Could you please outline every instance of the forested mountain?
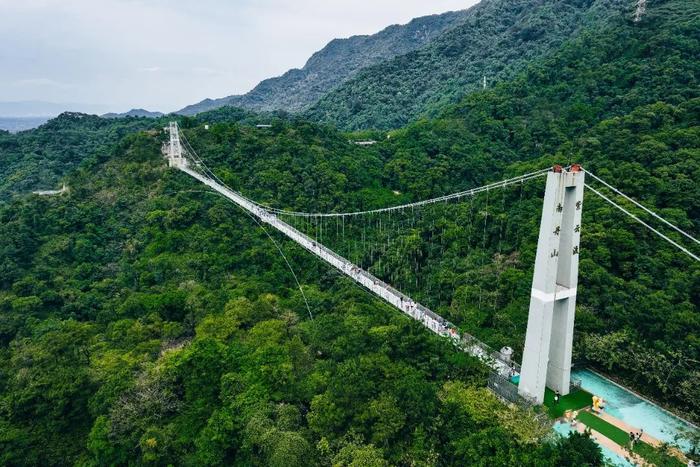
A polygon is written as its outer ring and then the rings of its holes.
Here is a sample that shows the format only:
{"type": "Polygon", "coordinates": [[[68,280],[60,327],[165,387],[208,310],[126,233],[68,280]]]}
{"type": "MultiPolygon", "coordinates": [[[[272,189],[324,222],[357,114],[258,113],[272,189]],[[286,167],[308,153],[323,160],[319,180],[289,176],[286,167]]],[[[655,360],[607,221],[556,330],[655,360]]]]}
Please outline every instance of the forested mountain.
{"type": "Polygon", "coordinates": [[[345,39],[335,39],[310,58],[302,69],[293,69],[278,77],[265,80],[245,95],[230,96],[218,99],[207,99],[199,103],[185,107],[176,113],[184,115],[191,115],[227,105],[242,107],[250,110],[263,111],[282,110],[292,112],[303,110],[315,102],[326,93],[352,77],[361,69],[410,52],[423,46],[444,32],[459,24],[467,14],[466,10],[417,18],[405,25],[393,25],[376,34],[356,36],[345,39]]]}
{"type": "MultiPolygon", "coordinates": [[[[167,168],[160,153],[162,122],[146,119],[111,121],[68,115],[32,132],[1,136],[0,159],[21,159],[17,141],[52,140],[51,124],[62,139],[125,122],[145,128],[119,137],[67,172],[70,194],[55,198],[15,197],[0,207],[0,465],[317,465],[322,466],[455,465],[600,466],[600,451],[585,435],[553,440],[531,414],[502,405],[484,388],[486,368],[349,282],[289,242],[278,240],[306,293],[308,309],[282,256],[264,233],[240,211],[182,173],[167,168]]],[[[216,173],[232,187],[267,205],[306,211],[348,210],[384,206],[468,188],[557,163],[578,162],[691,232],[700,232],[700,187],[692,178],[700,168],[700,37],[700,7],[695,1],[649,1],[644,21],[634,24],[623,14],[585,29],[557,49],[487,91],[474,92],[433,119],[419,121],[397,131],[351,134],[298,118],[265,116],[271,128],[252,127],[259,117],[230,107],[180,120],[184,134],[216,173]],[[360,136],[379,141],[365,148],[350,143],[360,136]]],[[[324,232],[323,241],[489,343],[522,349],[543,186],[536,181],[462,202],[403,213],[380,226],[375,218],[338,225],[297,225],[308,232],[324,232]]],[[[613,373],[630,386],[697,421],[700,417],[700,316],[700,266],[588,193],[583,208],[581,270],[575,344],[576,360],[613,373]]],[[[55,148],[55,158],[76,159],[77,138],[55,148]]]]}
{"type": "Polygon", "coordinates": [[[445,105],[454,103],[466,94],[482,88],[484,76],[489,87],[521,70],[533,60],[552,52],[566,40],[592,24],[603,22],[624,12],[631,18],[632,2],[625,0],[522,0],[516,1],[484,0],[470,10],[464,22],[424,47],[413,52],[364,69],[349,81],[326,95],[305,114],[314,120],[336,124],[345,129],[379,128],[397,128],[425,115],[436,115],[445,105]]]}
{"type": "MultiPolygon", "coordinates": [[[[157,131],[169,121],[165,118],[157,118],[157,112],[149,116],[126,115],[118,118],[104,117],[72,112],[66,112],[34,130],[14,134],[0,130],[0,203],[14,196],[25,196],[35,190],[44,190],[57,187],[64,176],[88,160],[108,157],[114,147],[124,136],[143,129],[150,129],[157,131]]],[[[256,113],[233,107],[223,107],[202,115],[203,121],[210,123],[225,121],[252,125],[267,122],[274,118],[288,118],[282,113],[256,113]]]]}
{"type": "MultiPolygon", "coordinates": [[[[377,157],[375,163],[346,161],[342,178],[325,169],[322,157],[310,178],[310,169],[295,169],[289,158],[267,153],[268,144],[242,149],[237,163],[221,158],[219,168],[233,186],[272,206],[319,211],[387,206],[407,199],[421,199],[480,185],[505,173],[513,175],[559,162],[579,162],[690,231],[700,232],[700,186],[689,177],[700,165],[699,112],[700,64],[695,58],[700,52],[700,5],[679,1],[651,2],[643,21],[635,25],[624,14],[586,30],[548,57],[532,64],[515,78],[485,92],[474,93],[436,119],[422,121],[395,132],[372,135],[381,143],[365,150],[377,157]],[[347,173],[357,165],[364,184],[347,173]],[[243,156],[249,150],[259,155],[254,160],[243,156]]],[[[581,286],[577,348],[578,358],[626,377],[629,383],[697,418],[700,414],[700,396],[693,382],[699,373],[700,287],[698,267],[620,217],[592,198],[584,212],[584,254],[581,264],[581,286]]],[[[399,271],[405,276],[382,276],[496,347],[508,344],[519,350],[524,342],[525,324],[538,221],[539,191],[516,191],[499,200],[480,199],[472,206],[426,214],[430,230],[405,232],[384,254],[382,270],[399,271]],[[416,243],[429,238],[441,247],[425,244],[416,252],[416,243]],[[516,202],[520,196],[533,201],[528,210],[516,202]],[[421,287],[412,286],[416,270],[421,287]],[[488,236],[473,235],[484,228],[488,236]]],[[[363,256],[347,244],[342,252],[355,259],[363,256]]],[[[232,151],[206,151],[214,158],[232,151]]]]}
{"type": "MultiPolygon", "coordinates": [[[[285,249],[300,275],[314,316],[312,321],[285,265],[261,230],[220,198],[206,195],[184,175],[166,168],[159,153],[161,137],[141,133],[125,138],[109,159],[93,163],[67,178],[73,189],[68,197],[17,200],[0,211],[2,290],[0,294],[0,461],[5,464],[113,464],[358,465],[382,466],[403,463],[488,464],[574,465],[599,463],[597,448],[584,436],[549,442],[537,441],[546,430],[527,413],[503,406],[483,388],[484,367],[331,272],[304,253],[286,244],[285,249]]],[[[289,175],[316,169],[325,159],[328,173],[339,179],[343,165],[354,163],[348,177],[359,186],[376,187],[378,180],[366,167],[379,166],[375,155],[348,143],[342,134],[301,122],[289,124],[278,122],[271,132],[221,123],[200,136],[189,134],[210,158],[223,157],[234,167],[250,159],[249,151],[265,148],[263,159],[281,160],[293,155],[289,175]]]]}

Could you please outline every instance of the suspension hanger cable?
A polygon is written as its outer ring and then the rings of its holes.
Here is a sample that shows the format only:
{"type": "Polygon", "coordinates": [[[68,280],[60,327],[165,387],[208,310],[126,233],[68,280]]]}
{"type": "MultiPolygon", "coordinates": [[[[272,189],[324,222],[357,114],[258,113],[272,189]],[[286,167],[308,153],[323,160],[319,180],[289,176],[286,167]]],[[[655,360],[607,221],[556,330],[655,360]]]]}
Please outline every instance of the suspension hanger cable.
{"type": "MultiPolygon", "coordinates": [[[[397,206],[363,211],[336,213],[311,213],[280,210],[251,201],[257,206],[279,215],[299,217],[344,217],[387,212],[426,205],[474,195],[495,188],[503,188],[512,184],[520,183],[543,176],[551,169],[548,168],[464,191],[454,193],[435,198],[397,206]]],[[[612,191],[630,202],[677,232],[699,245],[700,241],[694,237],[619,190],[591,172],[584,169],[586,173],[612,191]]],[[[588,189],[671,244],[699,262],[700,258],[681,245],[648,224],[632,213],[601,193],[586,183],[588,189]]],[[[183,134],[182,138],[185,143],[188,154],[213,178],[227,188],[231,189],[213,173],[199,157],[183,134]]]]}
{"type": "Polygon", "coordinates": [[[622,192],[599,177],[589,171],[584,169],[585,172],[593,178],[614,192],[643,210],[679,233],[691,240],[697,244],[700,244],[700,241],[670,222],[635,200],[622,192]]]}
{"type": "Polygon", "coordinates": [[[305,217],[348,217],[397,211],[408,208],[413,208],[467,197],[487,191],[499,188],[503,188],[513,184],[520,183],[544,176],[550,169],[548,168],[515,177],[475,188],[421,201],[383,208],[360,211],[329,213],[317,213],[290,211],[267,207],[267,209],[276,214],[288,216],[305,217]]]}
{"type": "Polygon", "coordinates": [[[597,190],[587,184],[584,186],[613,206],[641,224],[645,227],[683,252],[695,260],[700,262],[700,257],[694,254],[687,249],[656,229],[651,226],[629,211],[597,190]]]}
{"type": "MultiPolygon", "coordinates": [[[[242,209],[266,235],[276,248],[285,262],[300,292],[310,318],[313,320],[314,318],[308,301],[302,286],[295,271],[283,250],[276,240],[272,236],[266,228],[260,223],[258,219],[246,210],[242,209]]],[[[173,193],[201,193],[213,195],[222,198],[228,202],[231,201],[220,193],[215,191],[199,190],[188,190],[186,191],[178,191],[173,193]]]]}

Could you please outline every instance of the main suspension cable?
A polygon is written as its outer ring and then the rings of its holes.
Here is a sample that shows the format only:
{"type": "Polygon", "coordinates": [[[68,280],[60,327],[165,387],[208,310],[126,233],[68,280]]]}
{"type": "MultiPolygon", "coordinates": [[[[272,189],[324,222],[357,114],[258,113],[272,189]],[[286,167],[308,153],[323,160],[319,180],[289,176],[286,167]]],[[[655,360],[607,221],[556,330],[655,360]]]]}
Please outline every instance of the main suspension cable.
{"type": "Polygon", "coordinates": [[[423,206],[467,197],[492,190],[506,187],[513,184],[520,183],[543,176],[552,169],[548,168],[533,172],[479,187],[442,196],[425,200],[390,207],[360,211],[332,213],[316,213],[292,211],[282,210],[274,208],[265,208],[276,214],[288,216],[301,217],[347,217],[390,212],[410,208],[414,208],[423,206]]]}
{"type": "Polygon", "coordinates": [[[597,190],[587,184],[584,186],[613,206],[641,224],[686,254],[697,261],[700,261],[700,257],[694,254],[687,249],[656,229],[651,226],[629,211],[597,190]]]}
{"type": "MultiPolygon", "coordinates": [[[[297,217],[317,218],[324,217],[347,217],[389,212],[416,207],[463,198],[494,189],[503,188],[513,184],[525,182],[545,175],[552,168],[546,168],[515,177],[475,188],[421,201],[383,208],[361,211],[334,213],[314,213],[308,212],[290,211],[272,207],[246,198],[253,204],[274,214],[297,217]]],[[[185,144],[187,153],[194,159],[197,165],[201,167],[206,174],[214,179],[228,189],[242,196],[238,191],[232,189],[213,173],[200,157],[196,153],[183,133],[180,133],[181,137],[185,144]]]]}
{"type": "Polygon", "coordinates": [[[632,198],[623,193],[619,190],[602,179],[589,171],[584,169],[585,172],[593,178],[614,192],[643,210],[679,233],[691,240],[697,244],[700,244],[700,241],[654,212],[632,198]]]}

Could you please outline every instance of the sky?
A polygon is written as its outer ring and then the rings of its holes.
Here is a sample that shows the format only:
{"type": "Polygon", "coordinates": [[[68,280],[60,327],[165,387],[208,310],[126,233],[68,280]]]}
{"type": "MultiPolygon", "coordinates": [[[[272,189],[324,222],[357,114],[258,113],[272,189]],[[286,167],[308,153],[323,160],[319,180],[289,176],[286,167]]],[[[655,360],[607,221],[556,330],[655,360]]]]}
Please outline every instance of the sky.
{"type": "Polygon", "coordinates": [[[309,57],[332,39],[377,32],[392,24],[403,24],[415,17],[467,8],[475,4],[476,0],[113,0],[0,0],[0,101],[36,100],[63,103],[88,104],[103,111],[124,111],[138,107],[169,112],[209,97],[213,98],[245,93],[263,79],[279,75],[291,68],[301,68],[309,57]]]}

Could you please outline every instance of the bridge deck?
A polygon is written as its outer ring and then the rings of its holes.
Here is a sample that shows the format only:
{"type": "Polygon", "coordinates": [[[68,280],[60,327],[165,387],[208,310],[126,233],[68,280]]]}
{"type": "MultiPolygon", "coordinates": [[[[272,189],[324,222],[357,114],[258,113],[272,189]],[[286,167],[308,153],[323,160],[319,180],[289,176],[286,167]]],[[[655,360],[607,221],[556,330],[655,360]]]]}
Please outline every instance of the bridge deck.
{"type": "Polygon", "coordinates": [[[450,338],[454,344],[464,351],[481,359],[487,363],[500,374],[509,376],[519,374],[519,365],[493,350],[470,335],[459,333],[456,327],[437,314],[379,279],[296,229],[242,195],[227,188],[216,181],[191,169],[185,165],[176,165],[179,169],[213,189],[255,216],[260,220],[278,230],[301,246],[395,307],[405,314],[420,322],[427,328],[440,336],[450,338]]]}

